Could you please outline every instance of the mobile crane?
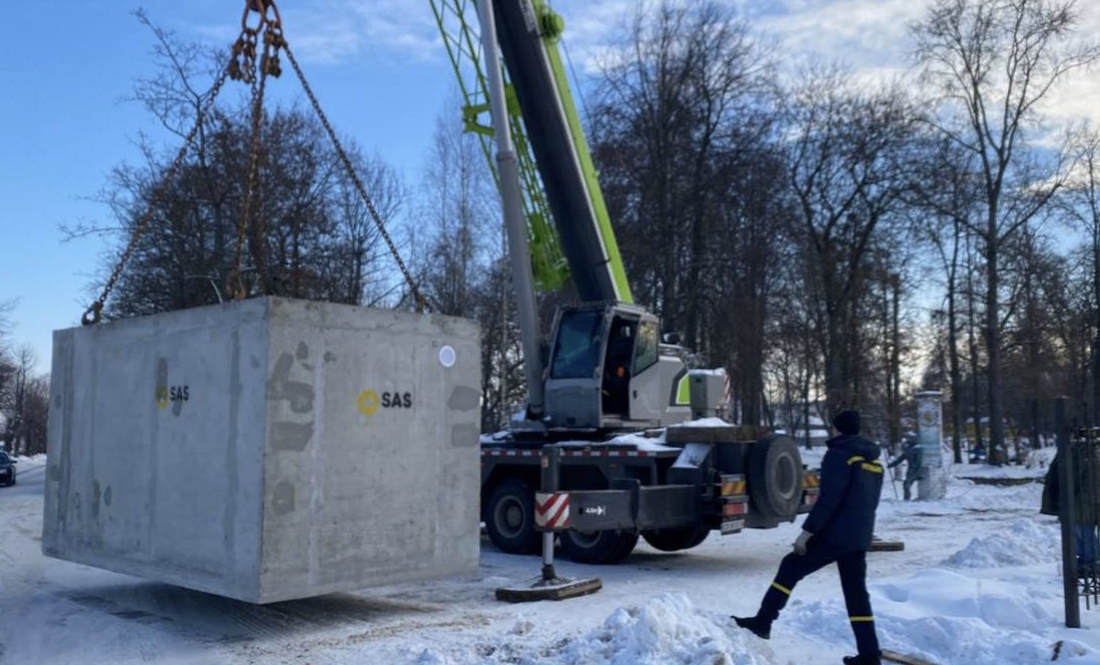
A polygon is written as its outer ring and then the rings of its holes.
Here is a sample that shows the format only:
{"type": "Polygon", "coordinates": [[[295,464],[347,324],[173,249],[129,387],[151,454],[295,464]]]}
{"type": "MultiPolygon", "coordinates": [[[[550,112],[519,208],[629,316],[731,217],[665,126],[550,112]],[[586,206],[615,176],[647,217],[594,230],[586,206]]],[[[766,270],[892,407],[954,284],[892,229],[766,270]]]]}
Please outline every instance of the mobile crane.
{"type": "Polygon", "coordinates": [[[684,348],[661,342],[659,319],[633,299],[557,46],[565,22],[542,0],[480,0],[478,25],[494,22],[484,60],[468,0],[430,0],[468,103],[464,111],[467,128],[480,134],[487,158],[496,139],[496,163],[489,159],[501,193],[519,316],[528,392],[526,407],[514,418],[506,437],[482,444],[482,513],[490,539],[501,550],[512,553],[536,552],[540,538],[535,524],[549,528],[542,506],[536,507],[544,447],[552,445],[560,467],[555,495],[566,498],[567,520],[558,522],[563,553],[577,561],[609,564],[630,554],[640,535],[656,548],[670,552],[696,546],[715,528],[726,534],[749,528],[769,528],[809,510],[817,495],[817,474],[803,468],[797,446],[788,438],[766,434],[755,428],[678,426],[694,416],[711,414],[722,391],[722,372],[688,370],[684,348]],[[543,366],[532,269],[543,284],[559,281],[559,248],[581,303],[559,308],[554,320],[546,362],[543,366]],[[647,444],[644,438],[614,435],[667,427],[663,444],[647,444]],[[557,230],[556,239],[545,223],[549,216],[557,230]],[[488,111],[492,125],[478,121],[488,111]]]}

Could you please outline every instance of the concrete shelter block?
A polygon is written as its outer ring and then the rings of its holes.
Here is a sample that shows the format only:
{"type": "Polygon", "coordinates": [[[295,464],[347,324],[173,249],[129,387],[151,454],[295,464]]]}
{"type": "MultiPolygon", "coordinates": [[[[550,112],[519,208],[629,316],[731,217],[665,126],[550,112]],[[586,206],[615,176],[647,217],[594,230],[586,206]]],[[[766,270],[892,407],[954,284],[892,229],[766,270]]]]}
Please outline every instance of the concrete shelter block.
{"type": "Polygon", "coordinates": [[[275,298],[258,298],[54,332],[43,550],[46,555],[255,603],[264,603],[476,571],[479,553],[480,346],[478,325],[465,319],[275,298]]]}

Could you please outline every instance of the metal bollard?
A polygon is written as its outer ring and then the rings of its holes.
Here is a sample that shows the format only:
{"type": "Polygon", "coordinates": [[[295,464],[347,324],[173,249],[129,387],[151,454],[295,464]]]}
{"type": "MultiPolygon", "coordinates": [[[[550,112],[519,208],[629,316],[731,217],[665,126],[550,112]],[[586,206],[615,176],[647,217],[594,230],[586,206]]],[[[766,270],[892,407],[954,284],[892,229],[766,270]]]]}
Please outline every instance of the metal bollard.
{"type": "Polygon", "coordinates": [[[1062,397],[1055,399],[1055,423],[1057,442],[1057,456],[1059,460],[1060,508],[1059,515],[1061,527],[1064,589],[1065,603],[1065,626],[1072,628],[1080,628],[1080,614],[1077,581],[1077,569],[1074,528],[1076,520],[1074,482],[1074,456],[1070,445],[1068,428],[1065,415],[1067,398],[1062,397]]]}

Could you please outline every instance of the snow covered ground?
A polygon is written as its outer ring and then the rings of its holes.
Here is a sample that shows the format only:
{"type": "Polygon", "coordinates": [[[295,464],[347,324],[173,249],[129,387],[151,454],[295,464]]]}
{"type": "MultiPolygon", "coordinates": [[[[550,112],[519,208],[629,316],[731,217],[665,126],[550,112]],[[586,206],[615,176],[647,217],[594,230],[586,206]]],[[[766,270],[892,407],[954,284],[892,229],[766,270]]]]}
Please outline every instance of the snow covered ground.
{"type": "MultiPolygon", "coordinates": [[[[596,568],[558,561],[559,574],[575,577],[599,575],[605,588],[595,595],[566,601],[511,605],[494,601],[493,589],[532,580],[539,568],[538,558],[504,555],[484,541],[480,569],[475,575],[427,584],[401,585],[260,607],[46,558],[40,552],[44,458],[20,460],[18,486],[0,489],[0,664],[100,663],[262,664],[266,663],[460,665],[472,664],[631,665],[638,663],[698,665],[831,665],[854,649],[835,571],[828,568],[801,583],[767,642],[732,627],[728,615],[752,613],[798,529],[797,524],[725,537],[714,535],[693,551],[668,555],[641,544],[623,565],[596,568]]],[[[1064,628],[1058,527],[1054,519],[1038,515],[1041,484],[989,485],[958,479],[975,474],[1042,477],[1043,468],[1000,472],[965,466],[955,467],[946,500],[906,504],[895,499],[890,483],[885,486],[877,533],[883,538],[905,540],[905,551],[869,554],[869,581],[883,646],[920,655],[940,665],[1033,665],[1051,661],[1056,643],[1063,642],[1057,662],[1100,665],[1100,610],[1082,612],[1083,631],[1064,628]]]]}

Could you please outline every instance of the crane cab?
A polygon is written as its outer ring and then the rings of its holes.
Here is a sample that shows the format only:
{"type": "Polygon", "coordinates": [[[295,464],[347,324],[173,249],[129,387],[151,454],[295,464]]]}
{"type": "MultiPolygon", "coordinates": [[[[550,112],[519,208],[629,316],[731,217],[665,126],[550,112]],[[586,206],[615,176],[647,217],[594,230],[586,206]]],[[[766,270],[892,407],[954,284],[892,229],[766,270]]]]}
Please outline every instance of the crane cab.
{"type": "Polygon", "coordinates": [[[560,308],[555,319],[545,383],[546,423],[550,430],[601,431],[663,426],[686,420],[691,416],[687,367],[678,348],[661,344],[659,319],[641,307],[620,303],[571,306],[560,308]]]}

